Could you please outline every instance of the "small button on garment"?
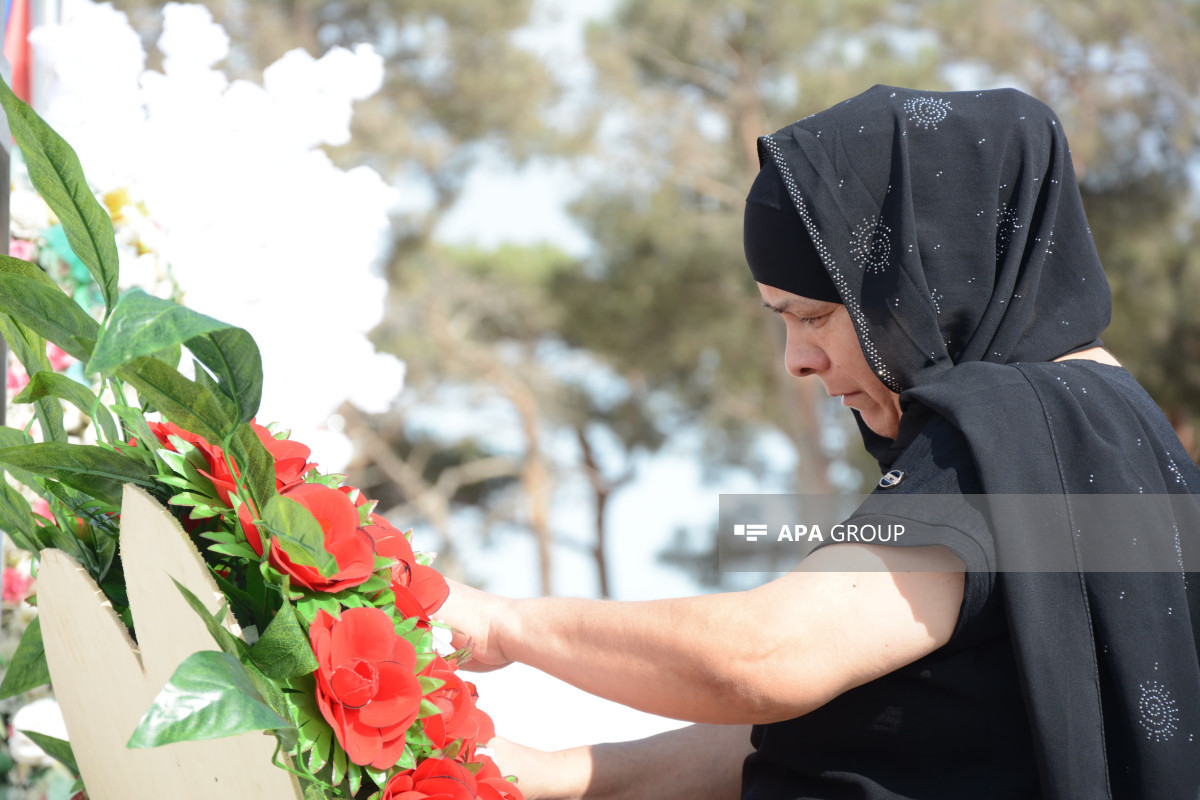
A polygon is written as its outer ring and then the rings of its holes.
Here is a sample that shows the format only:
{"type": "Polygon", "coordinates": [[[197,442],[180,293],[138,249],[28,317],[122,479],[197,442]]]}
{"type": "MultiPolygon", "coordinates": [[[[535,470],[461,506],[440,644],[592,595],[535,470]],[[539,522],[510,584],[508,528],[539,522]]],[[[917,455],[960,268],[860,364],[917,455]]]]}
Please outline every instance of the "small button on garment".
{"type": "Polygon", "coordinates": [[[878,483],[878,487],[882,489],[888,489],[893,488],[901,483],[905,477],[904,471],[897,469],[893,469],[881,477],[878,483]]]}

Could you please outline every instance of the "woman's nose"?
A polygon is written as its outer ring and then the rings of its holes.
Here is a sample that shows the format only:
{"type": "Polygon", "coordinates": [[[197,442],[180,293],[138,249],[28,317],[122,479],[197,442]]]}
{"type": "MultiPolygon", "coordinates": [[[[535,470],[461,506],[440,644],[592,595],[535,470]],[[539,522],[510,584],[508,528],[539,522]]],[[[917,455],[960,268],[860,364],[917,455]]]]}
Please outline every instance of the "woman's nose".
{"type": "Polygon", "coordinates": [[[800,333],[789,330],[785,351],[785,367],[789,374],[798,377],[803,377],[819,373],[828,367],[828,358],[822,349],[800,333]]]}

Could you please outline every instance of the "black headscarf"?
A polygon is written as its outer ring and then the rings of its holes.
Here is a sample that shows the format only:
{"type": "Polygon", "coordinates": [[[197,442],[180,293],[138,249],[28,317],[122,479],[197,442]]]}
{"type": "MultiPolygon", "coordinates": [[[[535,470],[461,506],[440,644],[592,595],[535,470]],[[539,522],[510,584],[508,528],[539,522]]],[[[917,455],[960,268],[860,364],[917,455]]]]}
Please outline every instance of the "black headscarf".
{"type": "Polygon", "coordinates": [[[1069,559],[1078,572],[1008,573],[1000,578],[1045,794],[1047,798],[1194,798],[1200,785],[1200,655],[1197,650],[1197,577],[1185,571],[1197,558],[1180,539],[1179,526],[1193,521],[1167,518],[1128,534],[1131,560],[1150,546],[1174,547],[1179,569],[1172,573],[1102,573],[1084,571],[1087,542],[1072,525],[1071,496],[1092,493],[1177,495],[1200,491],[1200,475],[1164,419],[1125,370],[1082,362],[1050,364],[1061,355],[1095,344],[1110,318],[1111,296],[1088,228],[1062,125],[1048,106],[1016,90],[944,93],[879,86],[759,140],[760,160],[777,168],[823,266],[850,314],[867,361],[882,383],[900,394],[903,416],[896,442],[875,435],[859,421],[867,446],[886,467],[930,414],[943,415],[963,432],[988,495],[1063,494],[1068,512],[1061,522],[1033,526],[1012,516],[992,517],[998,561],[1018,553],[1025,564],[1069,559]]]}
{"type": "Polygon", "coordinates": [[[745,257],[756,281],[802,296],[828,302],[840,303],[841,299],[813,244],[803,223],[795,211],[782,176],[772,162],[768,161],[762,165],[747,197],[743,228],[745,257]]]}

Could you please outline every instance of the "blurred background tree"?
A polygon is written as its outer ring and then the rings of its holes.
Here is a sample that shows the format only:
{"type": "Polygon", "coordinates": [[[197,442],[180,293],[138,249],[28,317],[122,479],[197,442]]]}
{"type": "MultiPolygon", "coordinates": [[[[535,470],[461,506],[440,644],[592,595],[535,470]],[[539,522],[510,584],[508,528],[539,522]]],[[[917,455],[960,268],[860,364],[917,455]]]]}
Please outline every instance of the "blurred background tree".
{"type": "MultiPolygon", "coordinates": [[[[457,510],[476,508],[485,531],[495,524],[528,531],[537,543],[539,588],[551,592],[558,545],[582,548],[594,559],[600,593],[610,593],[604,521],[615,492],[631,485],[647,457],[680,438],[698,437],[697,457],[714,478],[737,466],[766,482],[782,469],[792,477],[769,485],[806,491],[857,490],[872,475],[847,414],[810,382],[793,381],[782,369],[782,325],[761,310],[743,265],[740,230],[744,195],[758,167],[754,139],[879,83],[937,89],[1014,85],[1054,106],[1068,131],[1095,238],[1115,292],[1114,322],[1105,341],[1151,391],[1196,457],[1192,421],[1200,411],[1200,266],[1197,262],[1200,83],[1200,3],[1184,0],[1078,2],[814,0],[617,0],[587,30],[588,79],[567,112],[559,67],[520,42],[535,12],[529,1],[213,0],[207,3],[235,40],[230,72],[252,76],[292,46],[320,55],[332,46],[371,42],[388,61],[384,90],[360,106],[353,143],[332,153],[341,163],[372,165],[423,201],[398,212],[386,262],[392,308],[375,341],[408,361],[408,387],[391,414],[376,418],[344,413],[361,449],[355,479],[436,531],[452,553],[457,510]],[[436,229],[461,198],[466,179],[483,164],[557,160],[574,165],[578,194],[571,211],[590,239],[586,252],[572,256],[547,247],[464,248],[439,241],[436,229]],[[571,480],[588,485],[595,512],[590,531],[556,530],[552,506],[571,480]],[[421,408],[449,417],[480,418],[504,408],[504,430],[453,432],[421,424],[421,408]]],[[[709,543],[683,535],[666,557],[699,577],[709,543]]],[[[161,2],[117,0],[153,42],[161,2]]]]}

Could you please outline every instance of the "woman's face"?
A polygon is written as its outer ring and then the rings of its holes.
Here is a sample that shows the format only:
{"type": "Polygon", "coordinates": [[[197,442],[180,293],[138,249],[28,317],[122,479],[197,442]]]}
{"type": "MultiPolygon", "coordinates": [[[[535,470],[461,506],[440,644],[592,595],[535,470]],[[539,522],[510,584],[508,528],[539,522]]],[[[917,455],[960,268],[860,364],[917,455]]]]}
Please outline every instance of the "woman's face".
{"type": "Polygon", "coordinates": [[[785,322],[787,333],[785,367],[790,374],[799,377],[817,375],[829,396],[840,396],[843,405],[858,410],[867,426],[876,433],[888,438],[896,439],[900,417],[899,396],[881,382],[868,365],[845,305],[806,298],[759,283],[758,287],[765,305],[780,314],[785,322]]]}

